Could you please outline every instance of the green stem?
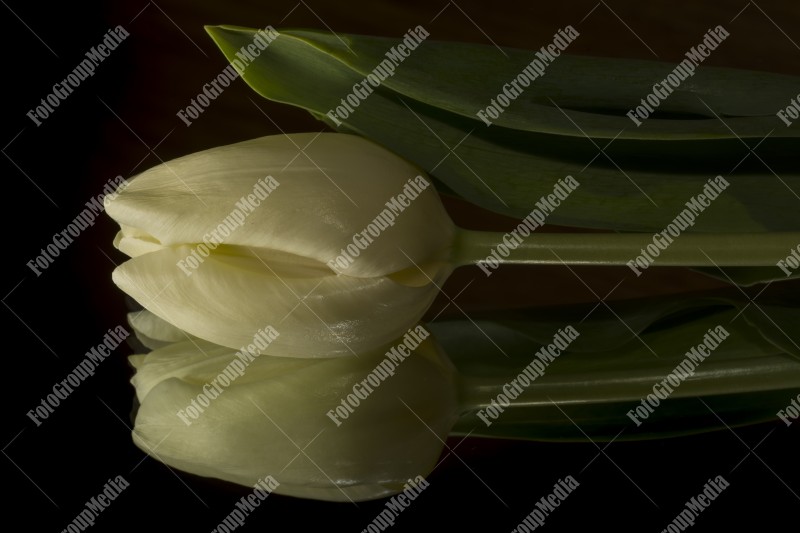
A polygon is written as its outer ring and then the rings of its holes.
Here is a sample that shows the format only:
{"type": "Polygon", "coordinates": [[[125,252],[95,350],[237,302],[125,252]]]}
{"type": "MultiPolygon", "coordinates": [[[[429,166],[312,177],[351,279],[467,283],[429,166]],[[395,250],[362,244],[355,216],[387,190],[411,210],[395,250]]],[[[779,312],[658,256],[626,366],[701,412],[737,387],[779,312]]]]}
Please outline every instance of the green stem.
{"type": "Polygon", "coordinates": [[[635,266],[634,260],[643,253],[652,258],[652,264],[658,266],[737,266],[741,267],[774,266],[800,244],[800,232],[744,233],[686,233],[673,240],[666,247],[653,249],[654,235],[649,233],[534,233],[521,239],[518,246],[513,249],[502,241],[505,234],[497,232],[487,232],[458,229],[452,253],[452,260],[456,265],[487,264],[492,265],[496,259],[499,263],[518,264],[628,265],[635,266]],[[654,253],[647,252],[648,244],[654,253]]]}
{"type": "MultiPolygon", "coordinates": [[[[585,372],[575,371],[559,374],[555,372],[546,375],[525,387],[514,388],[511,384],[517,375],[488,377],[478,376],[460,376],[460,403],[463,412],[474,412],[487,407],[502,394],[509,398],[513,410],[555,404],[584,404],[614,402],[638,401],[653,392],[653,386],[663,380],[675,367],[675,361],[664,361],[642,368],[617,368],[601,372],[594,368],[585,372]]],[[[783,353],[768,356],[714,360],[709,359],[696,369],[694,375],[673,389],[670,398],[697,397],[796,388],[800,382],[800,362],[783,353]]]]}
{"type": "MultiPolygon", "coordinates": [[[[579,404],[585,405],[616,404],[625,405],[628,401],[633,406],[654,393],[654,385],[661,382],[673,368],[619,369],[612,372],[598,372],[544,377],[527,387],[514,387],[515,374],[506,379],[498,377],[461,376],[459,394],[462,421],[483,421],[506,417],[506,423],[535,416],[539,409],[556,405],[579,404]],[[502,408],[506,398],[511,404],[502,408]],[[497,410],[498,404],[503,410],[497,410]]],[[[673,389],[666,399],[673,399],[782,390],[796,388],[800,380],[800,362],[784,354],[764,357],[730,360],[718,362],[707,361],[694,375],[673,389]]],[[[479,425],[481,435],[490,436],[494,434],[492,430],[479,425]]],[[[619,419],[625,419],[624,408],[618,413],[619,419]]],[[[508,429],[500,426],[498,436],[508,429]]],[[[662,387],[658,393],[669,392],[662,387]]]]}
{"type": "MultiPolygon", "coordinates": [[[[510,394],[508,385],[517,376],[509,376],[509,380],[463,375],[460,384],[460,417],[451,431],[452,435],[541,440],[603,440],[655,438],[708,431],[730,425],[737,425],[775,420],[777,414],[797,393],[800,380],[800,362],[783,354],[726,361],[720,365],[706,360],[695,375],[682,383],[660,402],[658,397],[654,398],[654,385],[661,382],[669,370],[649,372],[638,369],[620,369],[609,372],[590,371],[582,374],[545,375],[526,388],[504,408],[502,394],[510,394]]],[[[661,397],[666,390],[662,387],[657,392],[661,397]]]]}

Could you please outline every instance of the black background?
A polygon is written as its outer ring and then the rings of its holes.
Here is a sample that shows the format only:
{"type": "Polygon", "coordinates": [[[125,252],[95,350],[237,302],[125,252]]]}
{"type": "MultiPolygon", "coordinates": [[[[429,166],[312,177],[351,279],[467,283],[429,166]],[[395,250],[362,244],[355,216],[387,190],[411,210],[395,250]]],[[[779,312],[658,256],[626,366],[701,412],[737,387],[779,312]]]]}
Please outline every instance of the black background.
{"type": "MultiPolygon", "coordinates": [[[[133,391],[126,357],[132,350],[124,344],[38,428],[26,415],[108,330],[124,322],[125,298],[111,283],[110,272],[124,258],[111,246],[116,224],[103,216],[38,277],[25,266],[116,174],[128,177],[159,162],[201,149],[277,132],[319,131],[324,127],[299,110],[262,101],[239,79],[188,129],[175,115],[226,63],[202,29],[203,24],[316,28],[399,37],[420,23],[437,39],[490,43],[534,49],[550,42],[556,30],[572,23],[582,34],[570,52],[676,61],[710,28],[723,23],[732,36],[709,58],[708,63],[800,75],[800,8],[795,1],[690,2],[582,1],[568,2],[330,2],[194,2],[56,3],[48,5],[8,0],[0,8],[4,23],[2,175],[6,187],[3,231],[5,268],[2,314],[6,343],[2,399],[7,408],[1,436],[5,521],[20,519],[26,530],[62,530],[109,479],[122,474],[132,485],[99,517],[94,530],[212,530],[250,489],[171,471],[133,446],[130,435],[133,391]],[[35,126],[25,115],[118,23],[132,34],[40,127],[35,126]],[[255,99],[276,124],[264,118],[249,99],[255,99]]],[[[632,443],[540,443],[450,439],[442,462],[429,477],[430,487],[399,517],[394,529],[511,531],[558,480],[572,473],[582,484],[547,521],[547,530],[568,532],[580,526],[625,531],[661,531],[708,479],[722,473],[732,486],[698,518],[697,532],[762,524],[767,530],[793,530],[800,504],[799,431],[776,420],[766,424],[668,440],[632,443]]],[[[322,529],[361,531],[383,508],[384,501],[342,505],[273,496],[246,523],[247,530],[322,529]]],[[[492,278],[492,285],[480,280],[464,294],[466,309],[480,307],[487,296],[544,305],[557,301],[591,301],[593,295],[553,269],[541,272],[563,282],[521,289],[511,273],[492,278]]],[[[613,298],[689,290],[713,284],[684,273],[660,273],[626,284],[613,298]]],[[[587,271],[583,273],[600,295],[624,276],[620,270],[587,271]]],[[[464,215],[462,205],[451,203],[454,218],[465,225],[504,226],[500,217],[464,215]]],[[[452,295],[477,275],[469,269],[450,280],[452,295]]]]}

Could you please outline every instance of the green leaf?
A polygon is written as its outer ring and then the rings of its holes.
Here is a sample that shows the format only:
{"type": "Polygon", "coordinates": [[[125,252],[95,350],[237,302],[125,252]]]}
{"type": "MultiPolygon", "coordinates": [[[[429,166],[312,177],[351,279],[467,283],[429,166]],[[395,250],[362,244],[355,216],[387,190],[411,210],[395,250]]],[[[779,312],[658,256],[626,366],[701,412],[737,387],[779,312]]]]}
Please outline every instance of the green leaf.
{"type": "MultiPolygon", "coordinates": [[[[729,425],[769,420],[792,395],[788,391],[800,387],[800,360],[788,354],[757,327],[744,319],[734,304],[719,305],[725,298],[706,298],[705,304],[686,299],[683,304],[673,298],[655,302],[656,309],[642,314],[650,317],[634,323],[635,308],[615,310],[618,325],[604,318],[572,324],[581,335],[503,413],[489,428],[476,415],[478,407],[487,404],[534,359],[535,352],[552,340],[556,330],[572,322],[557,322],[569,313],[563,312],[544,324],[532,321],[526,327],[518,316],[509,322],[501,312],[497,319],[449,320],[428,325],[455,365],[462,379],[461,399],[465,409],[456,431],[475,435],[540,439],[579,439],[572,422],[577,422],[592,438],[611,438],[626,428],[626,438],[645,438],[695,432],[719,427],[719,420],[697,398],[703,398],[721,417],[724,412],[729,425]],[[696,365],[693,376],[680,384],[652,417],[638,428],[625,413],[638,405],[686,357],[686,353],[702,341],[709,330],[722,326],[729,334],[706,359],[696,365]],[[626,319],[637,328],[624,334],[626,319]],[[755,399],[750,406],[743,402],[746,398],[755,399]],[[560,410],[570,413],[571,421],[560,410]]],[[[786,308],[786,319],[791,311],[796,319],[800,311],[786,308]]]]}
{"type": "MultiPolygon", "coordinates": [[[[651,61],[577,56],[564,54],[548,66],[545,75],[535,80],[493,124],[517,130],[583,137],[576,124],[590,137],[632,139],[691,139],[732,138],[731,128],[741,138],[762,138],[770,134],[791,137],[800,136],[799,128],[775,128],[782,123],[775,116],[775,102],[790,102],[797,94],[798,79],[792,76],[714,67],[701,67],[659,106],[659,111],[668,115],[693,116],[691,128],[685,119],[668,118],[647,120],[638,128],[624,115],[673,70],[675,64],[651,61]],[[725,117],[725,124],[716,117],[725,117]]],[[[535,56],[530,50],[503,48],[506,58],[493,46],[464,43],[427,41],[406,58],[395,74],[383,81],[384,86],[401,95],[474,120],[478,110],[485,108],[490,99],[501,91],[503,85],[515,79],[535,56]]],[[[386,52],[399,43],[398,39],[358,35],[339,35],[313,30],[283,30],[284,34],[301,39],[365,77],[386,57],[386,52]]]]}
{"type": "MultiPolygon", "coordinates": [[[[554,332],[570,323],[580,330],[581,335],[569,345],[569,352],[595,353],[608,351],[627,343],[644,331],[668,320],[674,323],[678,320],[684,322],[734,305],[734,299],[710,294],[694,295],[690,297],[683,295],[613,302],[608,306],[593,304],[521,309],[487,313],[473,313],[469,316],[492,338],[518,337],[518,343],[511,343],[510,349],[514,352],[521,349],[520,356],[528,359],[533,348],[551,342],[554,332]]],[[[486,339],[472,338],[476,328],[468,326],[468,321],[453,319],[447,321],[436,322],[434,326],[452,335],[463,357],[463,348],[467,348],[468,353],[478,353],[477,361],[485,361],[486,353],[501,355],[498,349],[483,345],[486,339]],[[461,328],[469,330],[469,346],[461,346],[461,328]],[[478,344],[471,344],[473,340],[478,344]]]]}
{"type": "Polygon", "coordinates": [[[725,267],[721,268],[703,267],[692,269],[704,274],[726,282],[730,282],[740,286],[751,286],[761,283],[783,281],[800,278],[800,271],[794,272],[787,277],[777,266],[773,267],[725,267]]]}
{"type": "Polygon", "coordinates": [[[786,352],[794,355],[800,360],[800,332],[797,325],[800,324],[800,317],[796,308],[781,305],[763,304],[754,302],[744,308],[743,316],[750,324],[759,329],[764,338],[786,352]]]}
{"type": "Polygon", "coordinates": [[[511,411],[506,412],[488,428],[474,413],[460,418],[450,435],[508,438],[547,441],[629,441],[681,436],[758,423],[774,421],[779,410],[785,407],[788,401],[800,392],[800,388],[794,388],[695,398],[671,398],[664,401],[639,428],[626,414],[628,410],[636,408],[640,402],[621,402],[545,405],[525,409],[524,413],[511,411]]]}
{"type": "MultiPolygon", "coordinates": [[[[539,198],[552,192],[554,182],[570,173],[582,184],[547,220],[562,225],[636,231],[660,231],[684,208],[687,201],[700,192],[708,179],[722,173],[731,184],[697,220],[692,232],[792,231],[800,228],[800,219],[791,216],[798,198],[790,190],[800,190],[800,174],[791,155],[798,148],[798,127],[785,128],[773,114],[775,101],[789,101],[796,93],[798,81],[792,77],[719,69],[702,69],[664,103],[664,109],[681,115],[710,113],[700,99],[725,120],[726,126],[717,119],[650,119],[639,129],[631,123],[620,135],[626,117],[620,115],[648,93],[653,83],[673,67],[665,64],[562,56],[489,128],[474,115],[532,56],[530,52],[510,50],[507,61],[493,47],[424,41],[342,124],[333,124],[328,114],[359,84],[397,40],[340,34],[347,46],[326,32],[286,30],[244,71],[243,79],[265,98],[305,108],[337,129],[367,136],[421,166],[451,190],[477,205],[516,217],[525,217],[539,198]],[[758,146],[756,158],[749,152],[769,128],[776,131],[758,146]],[[610,157],[597,156],[601,146],[610,157]],[[553,107],[555,101],[570,117],[553,107]],[[770,171],[759,158],[769,162],[770,171]]],[[[253,30],[224,26],[206,28],[229,60],[252,40],[253,30]]]]}

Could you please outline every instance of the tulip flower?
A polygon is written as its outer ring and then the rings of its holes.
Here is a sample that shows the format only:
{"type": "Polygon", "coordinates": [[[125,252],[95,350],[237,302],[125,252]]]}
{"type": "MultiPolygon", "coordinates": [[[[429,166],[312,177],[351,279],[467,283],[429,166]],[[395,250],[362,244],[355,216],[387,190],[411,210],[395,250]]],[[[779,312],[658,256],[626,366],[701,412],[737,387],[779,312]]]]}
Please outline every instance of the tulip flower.
{"type": "MultiPolygon", "coordinates": [[[[142,450],[166,464],[191,473],[251,486],[270,475],[279,482],[276,493],[299,497],[337,501],[358,501],[383,497],[400,492],[408,481],[427,476],[434,467],[450,433],[519,438],[563,438],[574,430],[571,420],[553,407],[553,402],[568,404],[573,416],[615,434],[632,422],[625,413],[685,361],[686,339],[716,338],[714,355],[694,369],[693,376],[671,393],[671,399],[789,389],[795,387],[800,373],[800,362],[768,342],[753,342],[759,336],[745,320],[731,321],[739,313],[734,307],[695,323],[691,320],[643,335],[644,342],[607,338],[608,327],[592,327],[587,323],[559,328],[550,341],[538,341],[521,334],[531,328],[488,320],[480,322],[509,352],[509,358],[478,357],[481,346],[490,344],[468,319],[416,327],[386,349],[340,358],[305,358],[270,356],[234,350],[196,339],[173,343],[146,354],[130,357],[137,372],[132,380],[140,403],[132,438],[142,450]],[[592,353],[593,346],[617,346],[612,352],[592,353]],[[648,357],[650,345],[661,357],[648,357]]],[[[687,408],[686,430],[692,430],[697,413],[687,408]]],[[[731,402],[731,418],[743,421],[738,402],[731,402]]],[[[753,404],[753,418],[775,412],[753,404]]],[[[700,402],[693,402],[700,415],[714,417],[700,402]]],[[[675,432],[675,423],[668,423],[667,432],[675,432]]],[[[150,327],[147,319],[133,323],[150,327]]]]}
{"type": "Polygon", "coordinates": [[[422,316],[452,268],[446,262],[454,228],[432,186],[416,167],[370,141],[355,136],[325,133],[270,136],[209,150],[174,160],[143,172],[106,205],[106,212],[122,226],[114,245],[132,258],[113,271],[114,282],[156,316],[192,335],[235,349],[247,343],[261,324],[274,324],[284,332],[269,349],[282,355],[305,357],[348,355],[369,350],[400,336],[422,316]]]}
{"type": "MultiPolygon", "coordinates": [[[[487,276],[502,263],[557,264],[628,264],[638,275],[652,263],[638,256],[654,244],[652,234],[530,234],[544,222],[544,212],[535,210],[515,229],[507,234],[461,230],[453,225],[428,179],[418,168],[371,141],[352,135],[324,133],[270,136],[207,150],[156,166],[133,179],[126,188],[106,201],[106,211],[122,226],[114,244],[132,258],[113,271],[114,282],[159,319],[187,334],[233,349],[248,344],[254,331],[264,324],[279,326],[283,334],[264,352],[293,357],[333,357],[371,351],[398,337],[421,318],[443,283],[456,265],[479,264],[487,276]]],[[[759,234],[686,234],[658,251],[656,265],[711,266],[773,266],[800,238],[799,232],[759,234]]],[[[558,181],[547,202],[554,209],[581,185],[572,176],[558,181]]]]}
{"type": "Polygon", "coordinates": [[[140,405],[133,432],[134,442],[144,451],[171,466],[199,475],[217,478],[249,486],[271,474],[279,483],[275,493],[331,501],[358,501],[384,497],[401,491],[406,483],[432,471],[457,414],[453,367],[430,340],[424,340],[383,382],[370,388],[371,392],[339,427],[328,415],[382,360],[380,352],[352,357],[311,359],[273,356],[252,357],[247,367],[223,388],[225,369],[238,358],[233,350],[202,341],[183,341],[130,359],[138,371],[132,380],[140,405]]]}

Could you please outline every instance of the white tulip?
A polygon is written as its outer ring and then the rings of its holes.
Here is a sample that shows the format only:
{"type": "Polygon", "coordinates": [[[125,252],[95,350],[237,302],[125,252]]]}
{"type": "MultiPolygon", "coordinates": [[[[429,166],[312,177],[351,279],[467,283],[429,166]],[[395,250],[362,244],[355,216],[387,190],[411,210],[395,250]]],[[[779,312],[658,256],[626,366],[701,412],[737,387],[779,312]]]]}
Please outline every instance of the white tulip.
{"type": "Polygon", "coordinates": [[[220,390],[211,385],[237,357],[234,351],[201,340],[177,343],[130,359],[138,371],[132,380],[140,403],[133,432],[134,441],[141,449],[166,464],[197,475],[217,478],[250,486],[269,475],[279,482],[275,493],[331,501],[358,501],[379,498],[400,492],[408,481],[429,474],[439,458],[443,443],[458,415],[455,374],[452,365],[430,338],[420,344],[380,384],[375,387],[338,426],[327,413],[341,405],[342,400],[384,360],[381,352],[349,357],[316,359],[272,356],[255,356],[241,375],[220,390]],[[178,414],[194,403],[200,407],[196,417],[183,419],[178,414]]]}
{"type": "Polygon", "coordinates": [[[432,185],[420,191],[417,185],[428,181],[418,168],[372,142],[356,136],[331,133],[264,137],[189,155],[149,169],[132,180],[126,188],[106,202],[106,212],[122,226],[114,245],[132,258],[113,271],[114,282],[156,316],[191,335],[234,349],[249,344],[258,328],[270,323],[282,332],[266,352],[294,357],[330,357],[360,353],[391,342],[419,320],[452,270],[448,260],[455,230],[432,185]],[[365,232],[390,202],[413,184],[416,195],[364,249],[354,245],[354,236],[365,232]],[[250,195],[252,209],[236,203],[250,195]],[[341,258],[348,245],[353,253],[341,258]]]}

